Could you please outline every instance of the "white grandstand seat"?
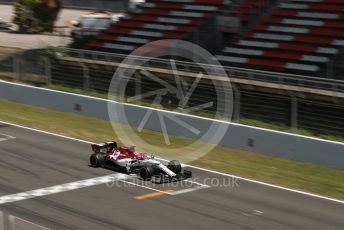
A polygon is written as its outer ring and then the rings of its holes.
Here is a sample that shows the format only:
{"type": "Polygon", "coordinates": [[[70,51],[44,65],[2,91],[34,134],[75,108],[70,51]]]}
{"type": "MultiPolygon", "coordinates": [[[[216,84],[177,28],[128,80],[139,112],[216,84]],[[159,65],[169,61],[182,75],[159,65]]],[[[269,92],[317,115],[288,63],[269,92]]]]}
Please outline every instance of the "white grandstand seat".
{"type": "MultiPolygon", "coordinates": [[[[118,28],[120,29],[110,29],[106,31],[110,34],[119,34],[135,36],[143,37],[158,38],[159,38],[180,39],[181,37],[182,39],[183,35],[182,33],[177,33],[161,32],[153,31],[149,30],[127,29],[118,28]]],[[[105,35],[100,35],[99,38],[103,38],[101,37],[105,35]]]]}
{"type": "Polygon", "coordinates": [[[269,25],[258,25],[254,27],[255,30],[264,31],[279,32],[283,33],[302,34],[310,34],[324,36],[340,37],[344,37],[344,31],[342,31],[334,29],[323,29],[317,28],[297,27],[283,26],[269,25]]]}
{"type": "Polygon", "coordinates": [[[245,32],[244,34],[246,38],[252,38],[269,40],[284,41],[302,42],[307,43],[321,44],[335,46],[344,46],[344,40],[340,39],[329,38],[325,38],[310,36],[301,36],[287,35],[281,34],[261,33],[249,32],[245,32]]]}
{"type": "Polygon", "coordinates": [[[320,27],[344,28],[344,21],[324,21],[320,20],[300,19],[282,18],[278,18],[272,17],[274,18],[269,17],[264,19],[263,20],[264,23],[281,24],[291,25],[300,26],[320,27]]]}
{"type": "Polygon", "coordinates": [[[320,11],[337,12],[343,12],[344,8],[344,5],[338,5],[320,4],[303,4],[285,3],[280,3],[279,6],[280,8],[285,9],[304,10],[313,10],[320,11]]]}
{"type": "Polygon", "coordinates": [[[329,57],[309,55],[298,53],[284,52],[267,50],[253,49],[247,49],[231,47],[225,47],[222,52],[225,53],[229,53],[242,55],[253,56],[257,56],[273,58],[288,59],[293,60],[313,62],[326,63],[329,61],[329,57]]]}
{"type": "Polygon", "coordinates": [[[315,65],[311,65],[295,63],[291,62],[275,61],[261,59],[251,58],[245,58],[233,56],[216,55],[216,58],[221,61],[224,62],[236,63],[255,66],[272,67],[272,68],[285,69],[298,70],[310,72],[315,72],[319,70],[319,67],[315,65]]]}
{"type": "Polygon", "coordinates": [[[276,10],[272,12],[272,15],[277,16],[297,17],[302,18],[306,18],[323,19],[342,20],[344,20],[344,15],[335,13],[331,13],[315,12],[300,11],[286,10],[276,10]]]}
{"type": "Polygon", "coordinates": [[[244,40],[240,40],[234,43],[235,44],[242,46],[254,47],[269,48],[273,49],[290,50],[307,52],[312,53],[331,54],[331,55],[340,53],[339,52],[339,50],[335,48],[321,47],[309,45],[301,45],[289,43],[279,42],[266,42],[258,41],[244,40]]]}

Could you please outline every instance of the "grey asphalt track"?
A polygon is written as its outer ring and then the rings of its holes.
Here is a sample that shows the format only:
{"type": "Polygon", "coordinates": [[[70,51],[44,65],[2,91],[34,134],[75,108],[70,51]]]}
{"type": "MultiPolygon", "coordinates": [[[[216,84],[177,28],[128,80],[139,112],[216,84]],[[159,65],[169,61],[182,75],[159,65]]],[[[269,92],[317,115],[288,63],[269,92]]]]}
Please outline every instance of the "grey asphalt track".
{"type": "MultiPolygon", "coordinates": [[[[104,184],[56,194],[0,205],[0,210],[7,215],[11,214],[43,226],[53,229],[144,229],[151,230],[198,229],[253,229],[344,229],[344,204],[305,195],[242,180],[236,181],[232,178],[196,169],[192,169],[195,178],[198,182],[208,184],[214,183],[211,187],[176,195],[167,195],[141,200],[134,199],[134,197],[154,192],[146,188],[134,186],[119,182],[114,187],[104,184]],[[218,180],[222,186],[215,186],[218,180]],[[230,181],[232,186],[228,186],[230,181]]],[[[7,134],[16,138],[0,141],[0,196],[12,194],[115,173],[105,169],[96,169],[88,167],[88,159],[90,152],[89,144],[84,143],[0,123],[0,138],[7,134]]],[[[155,189],[162,190],[171,189],[178,191],[185,189],[187,183],[177,183],[168,187],[148,185],[155,189]]]]}

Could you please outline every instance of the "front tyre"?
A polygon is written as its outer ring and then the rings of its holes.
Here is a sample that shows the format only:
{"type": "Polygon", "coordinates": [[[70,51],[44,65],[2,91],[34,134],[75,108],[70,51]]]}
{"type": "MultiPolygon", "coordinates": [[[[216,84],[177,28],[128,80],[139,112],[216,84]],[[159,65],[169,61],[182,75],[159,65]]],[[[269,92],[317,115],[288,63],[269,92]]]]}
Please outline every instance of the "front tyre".
{"type": "Polygon", "coordinates": [[[104,159],[104,156],[102,154],[98,153],[95,153],[91,155],[90,158],[90,165],[93,167],[98,168],[96,167],[101,167],[103,163],[104,159]]]}
{"type": "Polygon", "coordinates": [[[144,180],[149,180],[154,174],[154,169],[150,166],[144,166],[146,167],[142,167],[139,172],[140,173],[140,177],[144,180]]]}
{"type": "Polygon", "coordinates": [[[181,164],[178,160],[173,160],[169,162],[167,166],[168,170],[169,169],[176,174],[180,174],[182,169],[181,164]]]}

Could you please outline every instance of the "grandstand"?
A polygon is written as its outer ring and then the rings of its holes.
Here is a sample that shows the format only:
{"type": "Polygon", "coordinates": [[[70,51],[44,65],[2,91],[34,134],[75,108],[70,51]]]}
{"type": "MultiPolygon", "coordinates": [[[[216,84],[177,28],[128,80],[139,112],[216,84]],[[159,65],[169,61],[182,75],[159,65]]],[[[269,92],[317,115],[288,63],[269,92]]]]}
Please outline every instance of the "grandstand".
{"type": "Polygon", "coordinates": [[[114,24],[96,39],[88,44],[88,49],[117,53],[128,54],[136,48],[151,41],[162,39],[180,39],[189,40],[201,45],[216,54],[217,58],[225,65],[262,70],[332,78],[339,75],[334,74],[333,70],[339,73],[343,72],[341,64],[337,61],[341,56],[344,43],[344,1],[338,0],[282,0],[278,1],[256,0],[242,0],[229,2],[222,0],[148,0],[133,11],[129,13],[118,22],[114,24]],[[229,37],[218,31],[214,32],[208,26],[217,24],[216,17],[221,11],[236,12],[240,16],[242,29],[237,34],[233,34],[229,37]],[[217,36],[206,37],[209,33],[217,36]],[[220,36],[226,40],[219,40],[220,36]],[[216,44],[215,47],[208,44],[216,44]]]}
{"type": "Polygon", "coordinates": [[[267,70],[319,76],[328,76],[333,74],[327,71],[330,66],[335,65],[334,60],[338,58],[341,52],[341,48],[344,44],[344,1],[338,0],[292,0],[288,1],[280,1],[276,6],[272,6],[270,13],[263,15],[259,23],[253,26],[252,29],[243,33],[241,38],[234,41],[229,41],[217,56],[221,60],[228,65],[267,70]]]}
{"type": "Polygon", "coordinates": [[[113,25],[95,40],[89,43],[89,48],[102,51],[120,53],[129,53],[136,48],[149,42],[160,39],[177,39],[192,40],[193,32],[198,28],[203,26],[210,18],[214,17],[215,13],[225,5],[225,0],[151,0],[137,6],[139,7],[124,17],[118,22],[113,25]]]}

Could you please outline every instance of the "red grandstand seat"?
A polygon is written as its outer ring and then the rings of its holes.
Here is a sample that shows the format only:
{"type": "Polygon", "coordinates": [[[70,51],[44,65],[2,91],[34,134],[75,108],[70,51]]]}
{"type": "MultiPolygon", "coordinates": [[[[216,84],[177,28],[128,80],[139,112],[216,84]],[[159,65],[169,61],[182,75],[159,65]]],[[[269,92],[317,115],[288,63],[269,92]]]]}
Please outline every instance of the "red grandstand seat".
{"type": "Polygon", "coordinates": [[[265,67],[276,68],[281,70],[285,69],[292,70],[299,70],[307,72],[317,72],[320,68],[316,65],[300,64],[292,62],[277,61],[260,59],[254,58],[246,58],[233,56],[217,55],[216,54],[216,58],[221,61],[224,62],[234,63],[245,64],[246,67],[250,65],[252,69],[254,65],[255,66],[260,66],[265,67]]]}
{"type": "Polygon", "coordinates": [[[325,45],[342,46],[344,45],[344,40],[325,37],[321,37],[298,35],[297,36],[293,35],[278,34],[264,33],[249,32],[245,32],[244,35],[245,37],[249,37],[253,38],[270,40],[285,41],[293,41],[307,43],[321,44],[325,45]]]}
{"type": "Polygon", "coordinates": [[[344,37],[344,31],[334,30],[336,29],[323,29],[317,28],[297,27],[279,26],[271,25],[258,25],[253,27],[255,28],[253,29],[260,31],[265,31],[280,32],[284,33],[303,34],[311,34],[323,36],[343,37],[344,37]]]}
{"type": "Polygon", "coordinates": [[[340,21],[327,21],[319,20],[301,19],[297,19],[283,18],[277,17],[279,18],[273,17],[268,17],[263,19],[263,23],[280,24],[293,25],[298,26],[302,26],[321,27],[325,27],[340,28],[344,28],[344,22],[340,21]]]}
{"type": "Polygon", "coordinates": [[[241,5],[246,6],[262,7],[266,6],[266,1],[262,0],[258,1],[250,0],[245,0],[247,1],[243,1],[241,4],[241,5]]]}
{"type": "Polygon", "coordinates": [[[314,62],[325,63],[329,61],[329,58],[322,56],[309,55],[298,52],[282,51],[278,51],[259,49],[248,49],[232,47],[227,47],[221,52],[226,53],[235,54],[249,56],[258,56],[262,57],[275,58],[293,60],[309,62],[314,62]]]}
{"type": "Polygon", "coordinates": [[[304,18],[324,19],[340,20],[344,20],[344,16],[343,14],[323,12],[310,12],[304,11],[286,10],[276,10],[272,12],[272,15],[277,16],[297,17],[304,18]]]}
{"type": "Polygon", "coordinates": [[[244,40],[240,40],[233,43],[241,46],[254,47],[269,48],[274,49],[291,50],[308,52],[313,53],[333,54],[337,54],[339,52],[338,49],[325,47],[320,47],[313,45],[296,44],[281,42],[269,42],[244,40]]]}

